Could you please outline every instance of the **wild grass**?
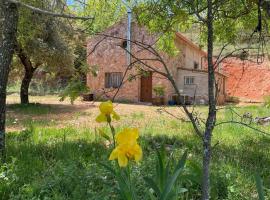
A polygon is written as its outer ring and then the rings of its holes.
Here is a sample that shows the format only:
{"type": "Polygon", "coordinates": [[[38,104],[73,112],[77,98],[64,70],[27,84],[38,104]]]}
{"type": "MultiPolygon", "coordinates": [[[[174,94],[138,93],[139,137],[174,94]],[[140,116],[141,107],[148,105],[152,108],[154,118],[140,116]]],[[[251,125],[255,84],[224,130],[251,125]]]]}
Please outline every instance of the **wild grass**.
{"type": "MultiPolygon", "coordinates": [[[[47,121],[47,116],[54,115],[57,106],[30,105],[29,107],[22,107],[18,105],[10,105],[7,110],[26,116],[27,123],[19,118],[17,123],[25,129],[20,128],[7,134],[7,162],[0,167],[0,199],[58,199],[72,199],[81,200],[90,199],[97,200],[120,199],[116,191],[116,182],[113,176],[97,163],[99,162],[109,163],[108,158],[110,151],[105,142],[95,131],[92,125],[86,126],[76,126],[67,123],[63,126],[59,126],[63,121],[47,121]],[[29,120],[38,116],[44,116],[36,120],[29,120]]],[[[254,175],[258,172],[264,181],[265,188],[270,188],[270,138],[248,128],[233,124],[222,124],[215,129],[212,143],[214,146],[211,176],[212,194],[213,199],[244,200],[257,199],[256,185],[254,175]]],[[[200,140],[194,133],[190,123],[181,121],[152,111],[153,107],[144,107],[144,110],[123,113],[121,122],[116,125],[118,130],[126,126],[139,126],[141,135],[140,141],[144,152],[144,157],[141,163],[133,168],[132,175],[140,200],[148,199],[146,195],[146,185],[142,177],[154,175],[155,166],[155,149],[163,143],[169,151],[174,144],[176,156],[180,156],[187,148],[189,153],[187,167],[184,173],[180,177],[182,185],[188,189],[186,193],[179,195],[179,199],[200,199],[200,189],[202,154],[202,144],[200,140]]],[[[260,106],[247,106],[236,108],[238,113],[250,112],[255,116],[269,116],[270,110],[260,106]]],[[[68,116],[77,120],[95,118],[95,112],[81,111],[75,110],[68,116]]],[[[219,121],[232,118],[230,109],[222,109],[218,116],[219,121]]],[[[12,122],[15,118],[10,113],[8,121],[12,122]]],[[[270,132],[269,126],[258,127],[270,132]]],[[[266,195],[270,199],[270,191],[266,189],[266,195]]],[[[200,111],[205,111],[206,107],[201,107],[200,111]]],[[[108,127],[102,128],[109,133],[108,127]]],[[[61,113],[57,112],[60,118],[61,113]]]]}

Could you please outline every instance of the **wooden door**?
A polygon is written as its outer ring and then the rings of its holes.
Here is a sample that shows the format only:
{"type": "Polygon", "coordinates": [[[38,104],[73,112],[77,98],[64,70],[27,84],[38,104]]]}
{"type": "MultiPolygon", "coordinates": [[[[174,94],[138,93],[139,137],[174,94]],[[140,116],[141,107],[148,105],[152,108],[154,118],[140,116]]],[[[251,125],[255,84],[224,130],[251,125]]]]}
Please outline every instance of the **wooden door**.
{"type": "Polygon", "coordinates": [[[141,79],[141,88],[140,92],[141,90],[140,101],[143,102],[152,102],[152,72],[150,72],[148,76],[142,76],[141,79]]]}

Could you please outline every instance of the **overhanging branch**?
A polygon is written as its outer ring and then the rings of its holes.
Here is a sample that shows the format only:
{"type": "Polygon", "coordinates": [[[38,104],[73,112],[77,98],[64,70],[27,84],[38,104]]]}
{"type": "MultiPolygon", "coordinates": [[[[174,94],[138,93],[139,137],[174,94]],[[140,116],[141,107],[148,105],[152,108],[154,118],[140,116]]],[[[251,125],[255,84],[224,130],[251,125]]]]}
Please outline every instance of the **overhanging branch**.
{"type": "Polygon", "coordinates": [[[56,17],[71,19],[84,20],[90,20],[95,18],[90,16],[86,17],[83,17],[71,15],[59,13],[55,13],[50,11],[45,10],[29,5],[20,1],[14,0],[8,0],[8,2],[16,4],[20,6],[22,6],[31,10],[34,12],[46,15],[48,15],[56,17]]]}

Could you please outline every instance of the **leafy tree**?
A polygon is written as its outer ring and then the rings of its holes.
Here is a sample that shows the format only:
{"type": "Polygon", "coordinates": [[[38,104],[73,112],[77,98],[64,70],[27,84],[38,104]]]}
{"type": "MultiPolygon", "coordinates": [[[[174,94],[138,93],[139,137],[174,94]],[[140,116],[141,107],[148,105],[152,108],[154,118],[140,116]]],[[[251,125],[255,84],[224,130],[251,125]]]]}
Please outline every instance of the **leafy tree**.
{"type": "MultiPolygon", "coordinates": [[[[221,62],[228,57],[248,58],[253,59],[254,52],[257,60],[264,55],[263,47],[266,41],[266,35],[268,30],[267,19],[267,12],[262,12],[265,7],[261,5],[263,1],[243,0],[245,1],[231,0],[219,0],[215,1],[211,0],[194,1],[170,0],[163,0],[159,1],[149,0],[139,5],[135,9],[139,23],[148,27],[151,32],[159,33],[159,48],[171,54],[174,48],[174,35],[176,31],[185,31],[195,25],[201,31],[197,33],[200,37],[201,45],[205,45],[207,49],[208,87],[209,107],[208,114],[203,126],[199,126],[195,119],[199,118],[194,113],[189,111],[185,105],[182,106],[193,125],[195,132],[202,138],[203,166],[202,195],[202,199],[207,200],[210,198],[210,165],[212,153],[211,141],[214,128],[217,124],[216,120],[217,110],[216,104],[217,100],[215,95],[216,85],[215,70],[219,64],[221,62]],[[214,49],[214,43],[215,45],[218,49],[214,49]],[[216,56],[214,52],[218,52],[216,56]]],[[[180,95],[176,85],[168,69],[168,78],[175,87],[176,92],[180,95]]]]}
{"type": "MultiPolygon", "coordinates": [[[[75,53],[74,68],[74,72],[67,86],[64,90],[60,95],[60,101],[64,101],[67,97],[71,100],[70,101],[72,105],[76,99],[82,95],[88,93],[89,89],[86,84],[87,78],[86,76],[89,71],[89,68],[86,61],[86,49],[83,44],[84,43],[77,43],[74,53],[75,53]]],[[[85,41],[85,38],[80,41],[85,41]]]]}
{"type": "Polygon", "coordinates": [[[82,15],[85,16],[94,16],[95,18],[96,19],[92,22],[90,21],[86,21],[82,23],[88,33],[93,34],[99,33],[103,31],[110,26],[115,24],[116,22],[121,20],[126,13],[126,8],[122,0],[114,0],[110,1],[104,0],[87,0],[86,2],[86,6],[84,7],[79,7],[77,11],[82,15]]]}
{"type": "MultiPolygon", "coordinates": [[[[28,9],[35,13],[39,13],[40,15],[44,15],[56,17],[60,18],[75,19],[86,20],[93,19],[93,17],[79,17],[72,15],[66,14],[62,12],[60,13],[53,12],[49,10],[44,10],[27,4],[20,1],[12,0],[0,0],[0,31],[1,35],[0,40],[0,144],[1,158],[5,159],[4,158],[5,144],[5,130],[6,108],[6,90],[9,72],[12,59],[17,42],[16,41],[17,28],[19,16],[18,9],[18,5],[28,9]]],[[[44,5],[52,5],[45,1],[44,5]]],[[[61,1],[51,1],[54,2],[63,2],[61,1]]]]}
{"type": "MultiPolygon", "coordinates": [[[[73,63],[73,52],[71,44],[72,34],[74,33],[66,20],[56,18],[52,16],[43,15],[33,12],[27,8],[21,8],[19,14],[18,34],[16,44],[16,54],[24,68],[24,76],[22,80],[20,95],[22,105],[23,104],[28,104],[29,100],[28,93],[30,84],[36,70],[41,67],[45,68],[48,71],[54,71],[61,70],[61,73],[69,73],[72,71],[73,63]]],[[[28,0],[27,3],[43,9],[58,11],[64,6],[60,4],[51,5],[50,1],[32,0],[28,0]]]]}

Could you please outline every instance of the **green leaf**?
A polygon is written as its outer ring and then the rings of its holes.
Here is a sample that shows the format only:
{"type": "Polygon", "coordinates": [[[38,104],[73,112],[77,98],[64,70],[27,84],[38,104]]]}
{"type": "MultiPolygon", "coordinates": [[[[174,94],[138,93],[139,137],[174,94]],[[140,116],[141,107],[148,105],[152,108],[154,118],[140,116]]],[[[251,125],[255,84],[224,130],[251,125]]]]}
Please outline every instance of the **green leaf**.
{"type": "Polygon", "coordinates": [[[161,198],[161,200],[165,200],[168,199],[168,195],[169,196],[172,189],[179,175],[183,169],[184,168],[187,157],[187,151],[185,151],[184,155],[182,157],[179,161],[176,167],[172,176],[169,180],[167,180],[165,189],[164,190],[162,193],[161,198]]]}
{"type": "Polygon", "coordinates": [[[110,172],[115,176],[117,175],[116,171],[110,166],[106,164],[101,162],[97,162],[98,164],[102,166],[110,172]]]}
{"type": "Polygon", "coordinates": [[[119,185],[120,192],[121,196],[124,196],[124,199],[128,200],[132,200],[132,195],[127,184],[127,183],[120,173],[117,173],[116,178],[119,185]]]}
{"type": "Polygon", "coordinates": [[[89,92],[90,91],[88,87],[80,79],[78,74],[75,74],[73,78],[72,78],[67,86],[64,90],[64,91],[60,93],[59,97],[60,97],[59,101],[63,101],[67,98],[71,98],[70,99],[71,104],[73,104],[75,100],[81,96],[83,94],[85,94],[89,92]]]}
{"type": "Polygon", "coordinates": [[[172,190],[168,195],[167,199],[170,200],[177,200],[177,194],[175,190],[172,190]]]}
{"type": "Polygon", "coordinates": [[[179,194],[184,193],[188,191],[186,188],[180,188],[178,191],[179,194]]]}
{"type": "Polygon", "coordinates": [[[117,172],[110,166],[104,163],[98,162],[98,164],[102,166],[110,172],[116,177],[119,187],[119,192],[122,197],[127,200],[132,200],[132,196],[128,186],[128,183],[124,180],[128,180],[122,176],[121,171],[117,172]]]}
{"type": "Polygon", "coordinates": [[[159,188],[152,178],[146,177],[144,177],[145,182],[152,188],[158,197],[162,196],[161,195],[160,189],[159,188]]]}
{"type": "Polygon", "coordinates": [[[256,183],[257,190],[258,192],[259,200],[265,200],[263,188],[263,183],[261,177],[257,174],[255,175],[256,183]]]}
{"type": "Polygon", "coordinates": [[[164,187],[164,174],[165,176],[164,171],[164,154],[165,150],[163,145],[161,148],[161,152],[160,152],[156,149],[157,156],[158,160],[157,167],[157,176],[159,183],[160,189],[163,189],[164,187]]]}
{"type": "Polygon", "coordinates": [[[109,141],[110,141],[111,138],[102,130],[100,129],[98,129],[99,135],[105,139],[109,141]]]}
{"type": "Polygon", "coordinates": [[[156,199],[153,194],[149,191],[148,192],[148,193],[150,200],[155,200],[156,199]]]}

